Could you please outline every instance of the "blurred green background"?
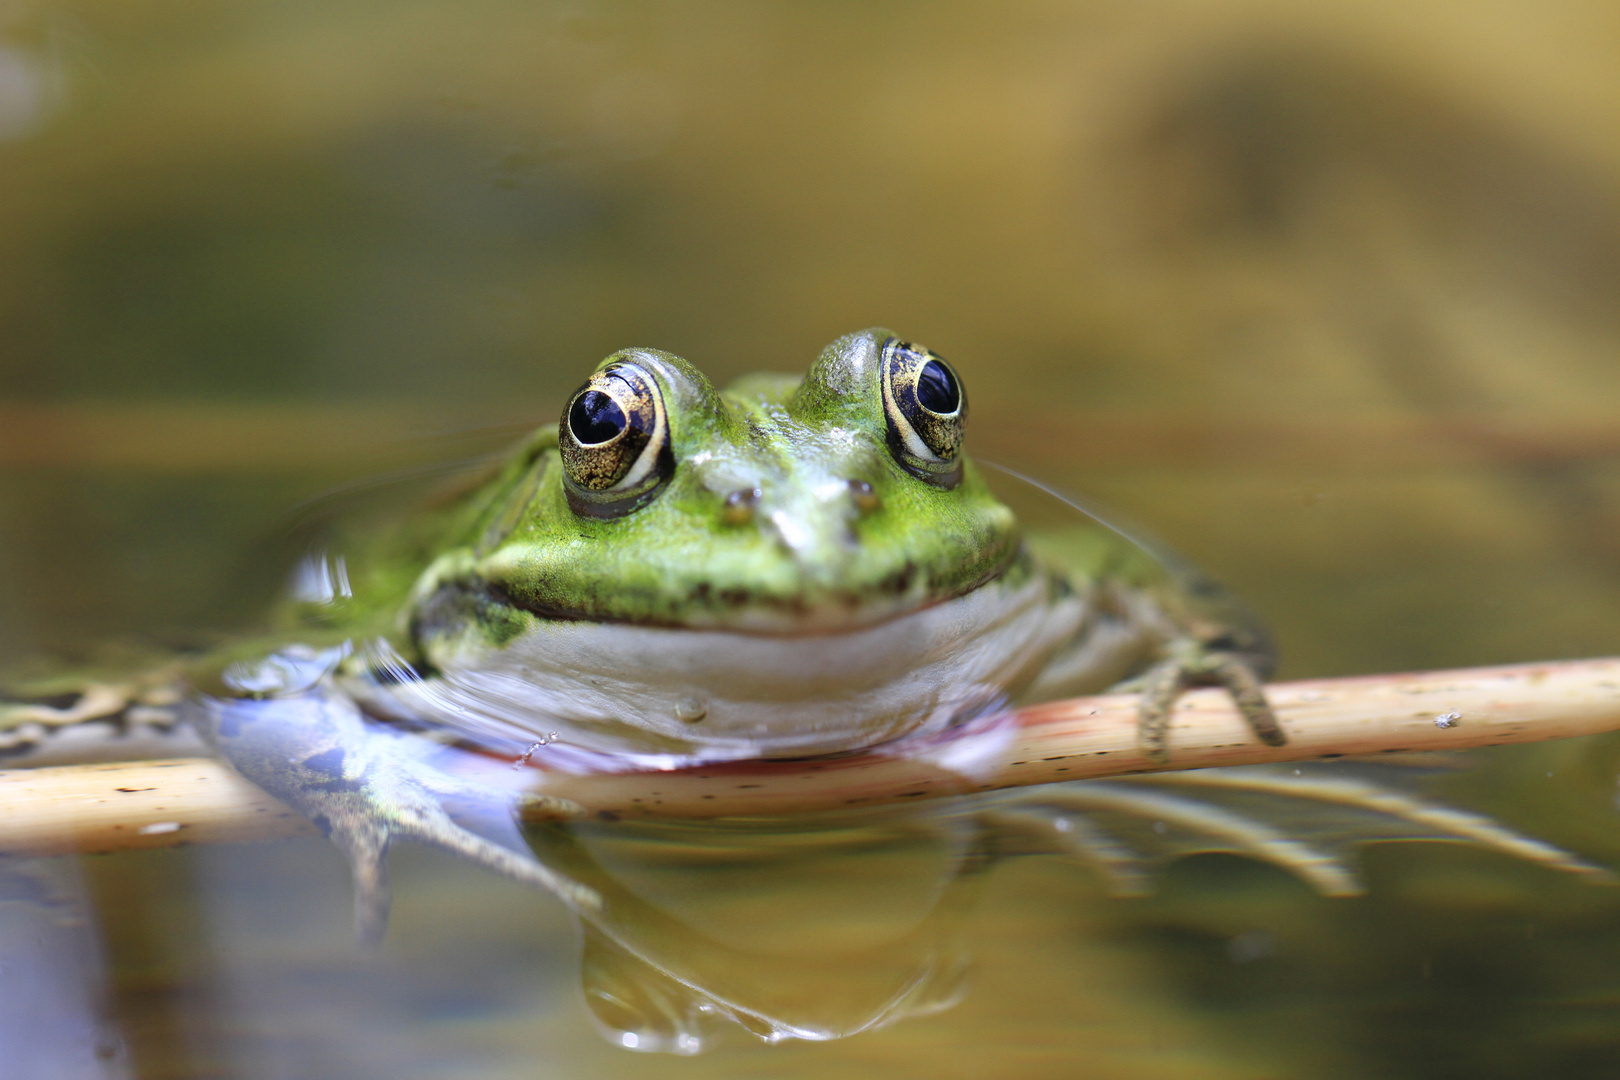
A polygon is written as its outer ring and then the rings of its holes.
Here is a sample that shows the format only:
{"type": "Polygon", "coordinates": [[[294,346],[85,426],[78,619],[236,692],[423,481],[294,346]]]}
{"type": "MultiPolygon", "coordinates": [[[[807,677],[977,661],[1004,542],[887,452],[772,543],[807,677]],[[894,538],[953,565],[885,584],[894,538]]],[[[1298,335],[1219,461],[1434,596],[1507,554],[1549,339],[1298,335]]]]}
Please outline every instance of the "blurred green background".
{"type": "MultiPolygon", "coordinates": [[[[186,641],[243,623],[282,577],[287,519],[306,498],[371,476],[486,452],[556,411],[598,358],[628,344],[676,350],[720,381],[754,369],[800,371],[837,334],[884,323],[950,357],[973,396],[969,449],[1075,490],[1143,524],[1248,597],[1275,628],[1288,677],[1620,653],[1620,7],[1611,2],[1151,0],[664,2],[20,0],[0,8],[0,659],[112,638],[186,641]]],[[[1614,905],[1532,882],[1493,892],[1463,870],[1446,879],[1389,855],[1408,872],[1357,915],[1272,914],[1316,923],[1301,964],[1256,985],[1219,982],[1225,939],[1252,921],[1193,869],[1156,905],[1088,908],[1084,923],[1140,981],[1175,983],[1202,1018],[1116,1021],[1175,1029],[1145,1064],[1093,1063],[1099,1075],[1193,1075],[1183,1046],[1264,1045],[1267,1023],[1300,1024],[1303,1002],[1347,1009],[1288,1059],[1323,1075],[1527,1075],[1537,1061],[1596,1076],[1620,1045],[1619,995],[1599,976],[1577,994],[1547,975],[1557,958],[1610,956],[1614,905]],[[1501,927],[1539,920],[1566,928],[1560,952],[1504,953],[1416,991],[1415,945],[1468,958],[1501,927]],[[1509,1031],[1542,977],[1586,1012],[1550,1034],[1509,1031]],[[1458,1042],[1431,1054],[1432,1025],[1449,1026],[1458,1042]],[[1256,1007],[1252,1031],[1219,1010],[1256,1007]]],[[[927,1075],[990,1075],[1058,1028],[1022,1028],[981,998],[921,1031],[978,1033],[976,1056],[934,1062],[927,1075]]],[[[1565,754],[1570,804],[1524,802],[1520,818],[1602,844],[1613,775],[1565,754]]],[[[767,1059],[820,1075],[922,1052],[907,1026],[875,1058],[767,1059]]],[[[1040,958],[1052,942],[1011,917],[995,925],[1040,958]]],[[[1246,1069],[1200,1057],[1196,1075],[1283,1075],[1246,1069]]],[[[1073,935],[1053,900],[1046,933],[1073,935]]]]}

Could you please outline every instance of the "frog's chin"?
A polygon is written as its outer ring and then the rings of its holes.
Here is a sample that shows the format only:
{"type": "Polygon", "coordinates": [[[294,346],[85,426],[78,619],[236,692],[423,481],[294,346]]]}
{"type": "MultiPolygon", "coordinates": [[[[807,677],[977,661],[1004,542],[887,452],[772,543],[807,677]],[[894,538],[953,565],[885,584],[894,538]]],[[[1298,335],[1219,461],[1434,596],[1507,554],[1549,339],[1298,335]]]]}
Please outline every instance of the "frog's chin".
{"type": "Polygon", "coordinates": [[[504,645],[437,657],[439,678],[387,687],[387,711],[403,710],[445,723],[494,748],[550,741],[547,757],[600,756],[594,767],[673,767],[707,761],[808,756],[862,748],[914,733],[948,728],[999,706],[1031,682],[1057,649],[1074,639],[1085,617],[1085,602],[1075,593],[1057,597],[1045,577],[1037,573],[1014,584],[999,578],[967,594],[872,625],[835,633],[788,635],[548,619],[504,645]]]}

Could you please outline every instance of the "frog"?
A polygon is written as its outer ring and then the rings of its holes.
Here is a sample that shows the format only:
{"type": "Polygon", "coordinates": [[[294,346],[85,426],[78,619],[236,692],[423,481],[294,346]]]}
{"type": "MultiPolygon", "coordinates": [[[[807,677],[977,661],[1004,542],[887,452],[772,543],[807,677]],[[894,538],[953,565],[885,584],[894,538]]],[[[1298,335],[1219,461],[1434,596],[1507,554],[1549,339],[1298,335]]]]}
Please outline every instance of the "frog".
{"type": "MultiPolygon", "coordinates": [[[[316,552],[273,634],[191,664],[179,694],[161,679],[120,716],[173,717],[242,775],[312,820],[350,860],[362,938],[376,939],[387,919],[386,851],[396,838],[432,843],[587,909],[600,898],[520,849],[465,827],[450,810],[489,794],[434,767],[421,745],[447,742],[535,753],[585,769],[667,769],[712,762],[833,756],[942,735],[1019,703],[1124,687],[1139,695],[1138,740],[1150,763],[1170,764],[1169,717],[1178,694],[1194,684],[1225,687],[1257,741],[1280,747],[1287,739],[1262,690],[1274,653],[1261,622],[1205,576],[1117,531],[1091,523],[1081,544],[1044,545],[1029,534],[964,447],[969,411],[964,379],[940,354],[881,327],[834,340],[800,376],[754,373],[718,390],[691,362],[656,348],[625,348],[606,357],[568,399],[558,422],[540,427],[478,480],[333,558],[316,552]]],[[[542,794],[502,796],[529,816],[573,817],[580,808],[542,794]]],[[[82,720],[110,714],[74,699],[52,714],[82,720]]]]}

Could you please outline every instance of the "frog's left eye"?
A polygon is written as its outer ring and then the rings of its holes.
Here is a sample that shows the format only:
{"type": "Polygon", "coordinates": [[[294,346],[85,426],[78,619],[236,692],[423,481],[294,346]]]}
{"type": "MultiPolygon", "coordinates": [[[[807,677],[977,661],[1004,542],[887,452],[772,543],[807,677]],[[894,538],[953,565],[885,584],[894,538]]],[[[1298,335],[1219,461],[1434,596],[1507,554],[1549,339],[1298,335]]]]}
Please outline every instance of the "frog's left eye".
{"type": "Polygon", "coordinates": [[[615,517],[630,512],[647,502],[673,470],[667,417],[662,396],[655,378],[634,363],[620,362],[601,369],[571,397],[559,424],[559,444],[569,501],[576,513],[596,517],[615,517]]]}
{"type": "Polygon", "coordinates": [[[910,473],[938,487],[953,488],[961,478],[960,449],[968,406],[960,379],[946,361],[926,349],[893,339],[884,345],[882,367],[882,393],[887,422],[887,442],[897,462],[910,473]]]}

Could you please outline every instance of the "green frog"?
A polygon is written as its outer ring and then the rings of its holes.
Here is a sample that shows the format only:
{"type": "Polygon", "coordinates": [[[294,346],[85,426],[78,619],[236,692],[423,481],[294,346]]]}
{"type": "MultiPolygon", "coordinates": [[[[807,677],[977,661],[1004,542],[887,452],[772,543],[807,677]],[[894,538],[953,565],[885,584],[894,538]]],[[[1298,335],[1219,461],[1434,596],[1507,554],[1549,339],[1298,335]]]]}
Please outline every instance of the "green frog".
{"type": "MultiPolygon", "coordinates": [[[[1167,720],[1177,694],[1195,682],[1227,687],[1258,740],[1277,746],[1286,740],[1260,689],[1272,655],[1258,623],[1208,581],[1090,519],[1061,545],[1031,539],[964,450],[969,396],[946,359],[885,329],[869,329],[832,342],[801,378],[755,374],[719,391],[686,360],[654,349],[627,349],[606,358],[567,403],[559,422],[536,432],[488,476],[404,526],[307,562],[279,644],[244,646],[193,669],[177,711],[234,769],[316,822],[352,861],[363,933],[378,934],[386,912],[384,860],[390,839],[408,837],[445,847],[589,907],[594,895],[519,851],[461,827],[444,808],[479,794],[429,763],[420,733],[591,769],[668,768],[708,761],[829,755],[952,730],[1017,702],[1102,690],[1131,679],[1140,692],[1140,743],[1151,760],[1168,762],[1167,720]]],[[[108,717],[78,701],[60,703],[59,716],[108,717]]],[[[558,800],[524,796],[563,817],[577,809],[558,800]]]]}

